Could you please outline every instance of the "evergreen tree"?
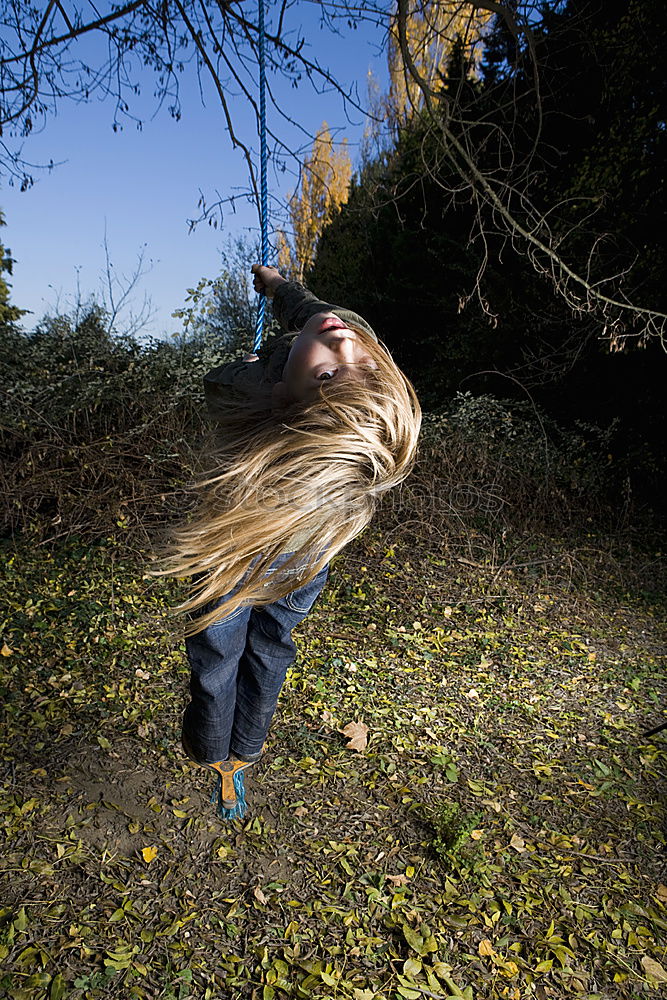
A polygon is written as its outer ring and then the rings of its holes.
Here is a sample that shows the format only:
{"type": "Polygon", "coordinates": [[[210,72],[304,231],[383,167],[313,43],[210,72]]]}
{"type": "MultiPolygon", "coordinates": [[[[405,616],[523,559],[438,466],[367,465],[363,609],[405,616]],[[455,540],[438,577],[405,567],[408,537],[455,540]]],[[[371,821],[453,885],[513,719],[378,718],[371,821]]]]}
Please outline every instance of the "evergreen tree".
{"type": "MultiPolygon", "coordinates": [[[[642,488],[656,491],[658,458],[665,432],[663,397],[665,354],[657,337],[640,350],[630,335],[624,352],[613,352],[595,315],[574,312],[500,232],[470,243],[470,232],[480,232],[476,216],[488,210],[472,196],[457,194],[455,177],[430,120],[418,115],[401,133],[393,152],[364,169],[339,217],[324,231],[309,281],[324,298],[348,303],[367,316],[417,384],[427,405],[443,403],[459,388],[525,398],[527,391],[559,418],[608,425],[618,417],[615,451],[633,452],[646,471],[642,488]]],[[[502,151],[501,135],[513,126],[517,169],[531,169],[531,198],[545,211],[550,203],[562,206],[553,232],[570,260],[594,282],[604,275],[624,273],[619,292],[665,312],[664,243],[660,229],[664,215],[665,81],[660,69],[665,7],[656,0],[628,4],[574,1],[546,18],[532,40],[541,70],[540,140],[533,149],[534,82],[511,69],[520,62],[504,27],[493,31],[480,81],[463,72],[452,56],[445,86],[457,89],[462,116],[474,109],[478,129],[487,129],[483,167],[489,172],[502,151]]]]}

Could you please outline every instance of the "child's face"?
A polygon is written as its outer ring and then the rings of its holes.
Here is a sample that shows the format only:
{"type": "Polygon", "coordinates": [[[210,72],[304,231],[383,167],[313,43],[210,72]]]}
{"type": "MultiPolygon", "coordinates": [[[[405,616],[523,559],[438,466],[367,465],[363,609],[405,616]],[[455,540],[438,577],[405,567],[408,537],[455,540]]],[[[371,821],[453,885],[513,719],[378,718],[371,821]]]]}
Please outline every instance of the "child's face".
{"type": "Polygon", "coordinates": [[[286,402],[305,399],[316,396],[322,384],[333,379],[350,378],[363,378],[363,370],[360,365],[376,369],[378,365],[369,355],[355,332],[345,326],[343,322],[330,311],[313,315],[293,342],[282,375],[282,380],[277,387],[277,396],[286,402]]]}

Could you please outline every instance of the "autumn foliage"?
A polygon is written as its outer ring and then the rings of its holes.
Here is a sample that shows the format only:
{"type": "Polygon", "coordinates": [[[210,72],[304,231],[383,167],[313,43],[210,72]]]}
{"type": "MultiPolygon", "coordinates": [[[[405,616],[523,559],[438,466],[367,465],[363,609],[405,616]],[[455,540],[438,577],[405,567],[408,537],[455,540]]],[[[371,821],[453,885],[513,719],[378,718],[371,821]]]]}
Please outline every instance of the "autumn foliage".
{"type": "Polygon", "coordinates": [[[352,167],[346,140],[339,144],[335,143],[327,123],[323,122],[315,137],[311,148],[303,162],[299,184],[287,203],[291,235],[287,236],[282,230],[278,234],[278,264],[283,273],[299,281],[313,263],[319,239],[323,230],[347,201],[352,173],[352,167]]]}
{"type": "Polygon", "coordinates": [[[473,75],[477,74],[483,53],[483,36],[493,17],[491,12],[472,5],[451,0],[435,2],[431,0],[410,0],[406,14],[405,34],[407,53],[400,46],[397,15],[394,18],[389,36],[388,61],[390,85],[386,100],[386,110],[390,121],[399,126],[408,122],[423,105],[423,93],[414,73],[406,66],[406,55],[411,60],[418,75],[428,87],[436,89],[446,76],[448,68],[455,53],[473,75]]]}

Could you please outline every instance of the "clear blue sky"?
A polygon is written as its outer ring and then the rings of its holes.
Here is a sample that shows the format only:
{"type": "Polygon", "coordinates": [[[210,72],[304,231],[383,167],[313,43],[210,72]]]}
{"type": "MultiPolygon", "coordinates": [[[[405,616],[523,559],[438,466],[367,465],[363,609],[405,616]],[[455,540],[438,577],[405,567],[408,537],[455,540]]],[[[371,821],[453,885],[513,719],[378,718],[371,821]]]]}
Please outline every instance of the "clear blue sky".
{"type": "MultiPolygon", "coordinates": [[[[150,298],[156,314],[146,332],[158,337],[179,330],[179,322],[170,318],[173,311],[183,305],[187,289],[204,276],[213,277],[218,271],[219,249],[228,236],[258,231],[255,206],[239,202],[236,214],[227,211],[222,232],[202,223],[190,234],[187,220],[196,216],[200,190],[212,202],[216,191],[226,195],[249,187],[243,153],[233,150],[224,127],[222,110],[211,93],[203,107],[196,79],[187,72],[182,78],[182,119],[176,123],[164,108],[150,119],[154,105],[144,97],[136,107],[145,121],[141,132],[128,123],[122,132],[113,133],[113,106],[95,99],[87,104],[62,104],[57,117],[49,119],[44,130],[27,141],[22,152],[31,163],[55,161],[53,171],[35,171],[36,184],[24,193],[0,180],[0,205],[6,220],[0,239],[10,249],[16,262],[11,280],[13,304],[33,311],[23,322],[30,329],[45,312],[70,309],[77,298],[99,293],[105,275],[104,232],[115,271],[131,275],[141,251],[150,270],[134,294],[134,310],[138,312],[145,294],[150,298]]],[[[316,4],[301,1],[291,8],[292,25],[302,23],[313,54],[346,86],[356,80],[364,99],[368,69],[384,79],[384,56],[378,51],[382,38],[367,25],[338,37],[322,30],[316,4]]],[[[284,106],[311,133],[325,120],[349,139],[353,158],[363,130],[362,115],[347,117],[338,94],[317,94],[306,80],[296,91],[280,81],[271,81],[284,106]]],[[[233,98],[229,104],[242,134],[256,145],[253,114],[243,98],[233,98]]],[[[284,174],[270,179],[273,194],[284,200],[293,186],[293,178],[284,174]]],[[[274,117],[271,124],[287,141],[300,146],[304,138],[274,117]]],[[[144,92],[151,95],[153,87],[149,77],[144,80],[144,92]]]]}

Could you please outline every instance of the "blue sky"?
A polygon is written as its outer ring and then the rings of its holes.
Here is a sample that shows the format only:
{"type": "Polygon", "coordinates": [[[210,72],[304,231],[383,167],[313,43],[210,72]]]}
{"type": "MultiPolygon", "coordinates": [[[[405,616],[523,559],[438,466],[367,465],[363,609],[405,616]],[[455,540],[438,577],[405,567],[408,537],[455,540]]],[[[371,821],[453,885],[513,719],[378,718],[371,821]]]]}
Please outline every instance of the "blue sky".
{"type": "MultiPolygon", "coordinates": [[[[100,293],[105,273],[104,234],[115,273],[133,274],[140,253],[148,270],[133,296],[133,309],[138,313],[145,295],[150,298],[155,315],[145,332],[159,337],[180,330],[171,313],[183,304],[187,288],[218,272],[219,249],[228,236],[258,231],[255,207],[239,201],[236,213],[226,212],[222,231],[201,223],[190,233],[187,220],[196,216],[200,190],[212,202],[217,191],[224,195],[248,189],[247,169],[241,151],[234,151],[225,131],[222,110],[211,94],[203,107],[197,83],[191,73],[182,76],[182,118],[176,123],[164,108],[151,119],[154,104],[142,96],[136,108],[145,121],[140,132],[130,122],[121,132],[113,133],[113,106],[95,99],[87,104],[62,104],[57,116],[48,120],[44,129],[24,143],[24,156],[33,163],[55,161],[53,171],[35,171],[36,184],[25,193],[1,180],[0,205],[6,221],[0,239],[11,251],[16,263],[11,281],[13,303],[32,312],[23,322],[29,329],[47,312],[70,310],[77,299],[100,293]]],[[[291,17],[303,25],[313,55],[346,86],[356,81],[364,98],[368,69],[384,78],[384,58],[379,49],[381,38],[366,25],[339,37],[321,30],[316,3],[300,2],[291,7],[291,17]]],[[[363,131],[362,115],[346,116],[339,94],[317,94],[306,81],[296,91],[280,80],[271,81],[284,107],[311,133],[325,120],[349,139],[353,156],[363,131]]],[[[243,98],[231,98],[230,108],[243,135],[256,145],[253,114],[243,98]]],[[[272,194],[284,200],[294,183],[287,173],[269,177],[272,194]]],[[[271,124],[288,142],[298,147],[304,138],[274,116],[271,124]]],[[[143,79],[144,91],[152,94],[152,79],[143,79]]]]}

